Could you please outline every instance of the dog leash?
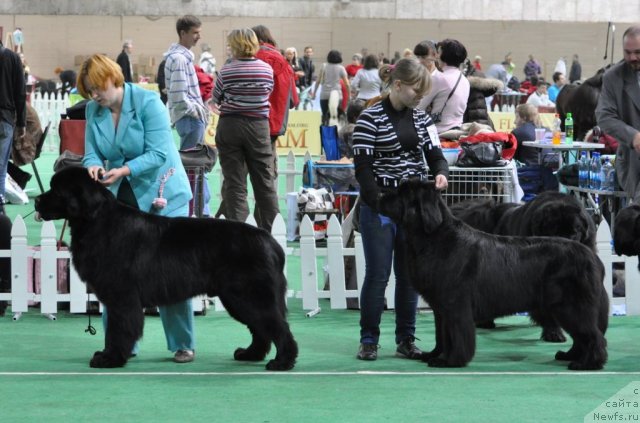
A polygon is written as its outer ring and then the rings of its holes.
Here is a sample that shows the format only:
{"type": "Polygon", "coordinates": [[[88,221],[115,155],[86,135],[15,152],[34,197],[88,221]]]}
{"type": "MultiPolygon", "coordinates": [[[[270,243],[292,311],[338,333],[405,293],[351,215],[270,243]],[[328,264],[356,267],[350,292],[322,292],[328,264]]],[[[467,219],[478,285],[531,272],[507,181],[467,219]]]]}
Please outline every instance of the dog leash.
{"type": "MultiPolygon", "coordinates": [[[[84,332],[92,335],[96,335],[97,331],[96,331],[95,327],[92,326],[91,321],[91,315],[89,310],[90,302],[90,295],[91,294],[87,293],[87,300],[86,304],[88,320],[88,325],[84,332]]],[[[66,229],[68,223],[68,219],[65,219],[62,227],[60,237],[57,243],[58,251],[62,246],[64,233],[66,229]]]]}

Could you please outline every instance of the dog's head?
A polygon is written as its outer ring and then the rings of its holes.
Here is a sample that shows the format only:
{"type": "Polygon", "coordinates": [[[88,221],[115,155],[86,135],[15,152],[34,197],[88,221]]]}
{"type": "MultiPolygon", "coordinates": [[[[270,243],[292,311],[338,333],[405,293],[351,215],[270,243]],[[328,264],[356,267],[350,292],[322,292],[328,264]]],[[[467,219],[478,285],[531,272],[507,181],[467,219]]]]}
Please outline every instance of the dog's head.
{"type": "Polygon", "coordinates": [[[621,255],[634,256],[640,254],[640,205],[632,205],[621,210],[616,216],[614,224],[614,232],[613,236],[614,244],[614,248],[617,254],[621,255]]]}
{"type": "Polygon", "coordinates": [[[86,169],[82,167],[68,167],[54,174],[50,182],[51,189],[35,198],[35,210],[43,220],[70,219],[93,219],[101,209],[109,203],[115,200],[108,190],[99,183],[91,179],[86,169]]]}
{"type": "Polygon", "coordinates": [[[530,203],[530,207],[539,203],[539,206],[530,209],[531,211],[535,210],[531,217],[531,234],[539,236],[557,236],[573,240],[589,246],[591,248],[595,248],[596,227],[593,220],[584,209],[581,203],[575,198],[569,195],[556,192],[542,193],[530,203]]]}
{"type": "Polygon", "coordinates": [[[434,183],[415,180],[410,180],[402,183],[396,192],[384,194],[380,199],[378,206],[380,213],[390,218],[395,222],[403,226],[410,232],[418,231],[429,234],[439,227],[444,218],[442,208],[446,207],[442,201],[440,193],[435,187],[434,183]]]}

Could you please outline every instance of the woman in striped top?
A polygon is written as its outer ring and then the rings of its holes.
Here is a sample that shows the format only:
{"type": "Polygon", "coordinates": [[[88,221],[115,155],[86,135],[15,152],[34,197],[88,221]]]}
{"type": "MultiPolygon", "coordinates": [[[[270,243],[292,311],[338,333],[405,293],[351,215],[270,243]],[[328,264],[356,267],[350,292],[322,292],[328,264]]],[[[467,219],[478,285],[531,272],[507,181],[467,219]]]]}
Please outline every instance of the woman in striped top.
{"type": "Polygon", "coordinates": [[[269,65],[254,57],[259,47],[258,40],[253,30],[247,29],[233,30],[228,37],[228,43],[233,55],[233,60],[223,66],[216,81],[212,100],[219,108],[220,117],[216,132],[216,144],[218,151],[224,180],[222,192],[225,218],[244,222],[249,214],[247,199],[246,175],[248,170],[250,176],[257,205],[261,212],[255,216],[259,227],[270,230],[274,219],[279,211],[276,191],[273,183],[274,173],[271,142],[269,132],[269,96],[273,89],[273,71],[269,65]]]}
{"type": "Polygon", "coordinates": [[[430,88],[430,78],[426,69],[415,58],[400,59],[395,65],[383,65],[379,73],[387,88],[382,100],[364,111],[357,121],[353,136],[354,161],[361,194],[360,224],[366,264],[365,276],[360,299],[361,316],[360,325],[360,348],[356,358],[363,360],[376,360],[380,331],[379,327],[384,304],[384,294],[393,264],[396,281],[395,299],[397,356],[420,360],[422,353],[415,345],[415,326],[418,295],[413,289],[404,265],[404,236],[401,228],[385,216],[377,212],[378,197],[383,193],[397,189],[401,182],[410,178],[426,179],[429,169],[434,175],[437,189],[447,189],[448,165],[442,153],[435,125],[430,117],[416,107],[421,99],[430,88]]]}

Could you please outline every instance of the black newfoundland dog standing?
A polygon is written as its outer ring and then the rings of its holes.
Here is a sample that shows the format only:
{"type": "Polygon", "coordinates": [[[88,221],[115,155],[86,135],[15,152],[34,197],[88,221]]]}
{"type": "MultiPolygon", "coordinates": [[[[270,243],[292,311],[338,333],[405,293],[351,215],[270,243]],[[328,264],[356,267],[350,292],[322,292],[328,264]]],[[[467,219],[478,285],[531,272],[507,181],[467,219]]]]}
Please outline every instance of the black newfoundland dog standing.
{"type": "MultiPolygon", "coordinates": [[[[522,205],[515,203],[496,203],[491,200],[471,200],[458,203],[451,206],[451,211],[453,215],[471,226],[484,232],[500,235],[521,236],[557,236],[580,242],[594,251],[596,247],[596,227],[592,219],[577,199],[573,196],[555,191],[545,191],[535,197],[532,201],[522,205]]],[[[558,325],[550,316],[544,315],[543,311],[531,310],[531,319],[542,327],[541,339],[547,342],[565,342],[566,338],[558,325]]],[[[495,327],[495,323],[491,322],[479,322],[478,327],[488,328],[495,327]]]]}
{"type": "Polygon", "coordinates": [[[273,341],[277,350],[275,358],[267,363],[267,370],[288,370],[294,367],[298,349],[286,319],[286,280],[283,273],[284,251],[268,232],[243,223],[218,219],[170,218],[151,215],[118,203],[108,190],[91,179],[85,168],[71,167],[56,173],[51,180],[51,190],[35,198],[35,209],[44,220],[67,219],[71,230],[71,251],[73,263],[81,279],[91,287],[100,301],[108,308],[108,323],[104,350],[96,352],[90,362],[91,367],[120,367],[125,365],[135,343],[143,334],[143,307],[172,304],[202,294],[218,297],[232,317],[248,326],[253,341],[247,348],[238,348],[233,355],[236,360],[251,361],[264,361],[273,341]]]}
{"type": "Polygon", "coordinates": [[[607,359],[605,333],[608,323],[608,298],[603,285],[604,266],[592,250],[577,242],[557,237],[530,237],[498,236],[482,232],[472,228],[452,215],[433,184],[414,180],[401,185],[397,192],[383,195],[379,204],[379,211],[402,226],[407,238],[408,268],[416,289],[433,308],[436,328],[436,344],[434,350],[424,354],[423,359],[432,367],[464,367],[472,358],[475,352],[475,321],[484,321],[518,312],[540,310],[552,318],[573,338],[573,345],[567,352],[557,351],[556,360],[569,360],[569,370],[601,370],[607,359]]]}

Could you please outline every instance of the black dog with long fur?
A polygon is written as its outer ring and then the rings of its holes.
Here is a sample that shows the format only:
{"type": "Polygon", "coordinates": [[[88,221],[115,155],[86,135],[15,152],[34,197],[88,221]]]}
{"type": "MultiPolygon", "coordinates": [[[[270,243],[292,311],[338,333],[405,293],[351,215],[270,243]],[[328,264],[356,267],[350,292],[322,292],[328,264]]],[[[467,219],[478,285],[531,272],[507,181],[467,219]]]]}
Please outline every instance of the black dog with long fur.
{"type": "Polygon", "coordinates": [[[464,367],[472,358],[475,352],[475,322],[526,311],[539,310],[552,317],[573,338],[573,346],[566,352],[558,351],[555,359],[570,361],[569,370],[597,370],[603,367],[607,359],[605,333],[608,323],[608,298],[603,285],[604,266],[592,250],[577,242],[557,237],[520,237],[491,235],[472,228],[452,215],[432,183],[411,180],[401,185],[396,192],[383,195],[379,203],[379,211],[402,226],[406,235],[409,273],[416,289],[433,308],[436,328],[436,344],[434,350],[423,355],[423,361],[434,367],[464,367]]]}
{"type": "Polygon", "coordinates": [[[91,367],[120,367],[125,365],[135,343],[143,334],[143,307],[172,304],[202,294],[218,296],[230,315],[248,327],[252,335],[252,343],[246,348],[238,348],[233,355],[237,361],[264,361],[273,341],[277,355],[265,365],[268,370],[288,370],[294,367],[298,349],[286,319],[286,280],[283,274],[285,252],[267,231],[243,223],[218,219],[170,218],[148,214],[118,203],[108,190],[91,179],[85,168],[71,167],[56,173],[51,180],[51,190],[36,198],[35,209],[44,220],[68,219],[71,235],[70,249],[74,265],[81,279],[89,285],[108,310],[108,323],[104,350],[96,352],[90,362],[91,367]]]}
{"type": "MultiPolygon", "coordinates": [[[[496,203],[491,200],[471,200],[458,203],[451,206],[451,211],[453,215],[471,226],[484,232],[500,235],[521,236],[558,236],[580,242],[594,251],[596,244],[596,228],[592,218],[588,214],[578,200],[573,196],[555,191],[545,191],[536,196],[533,200],[522,205],[515,203],[496,203]]],[[[541,339],[548,342],[565,342],[566,338],[557,323],[552,318],[537,310],[531,310],[531,319],[542,327],[541,339]]],[[[479,322],[478,327],[489,328],[495,327],[495,323],[491,322],[479,322]]]]}

